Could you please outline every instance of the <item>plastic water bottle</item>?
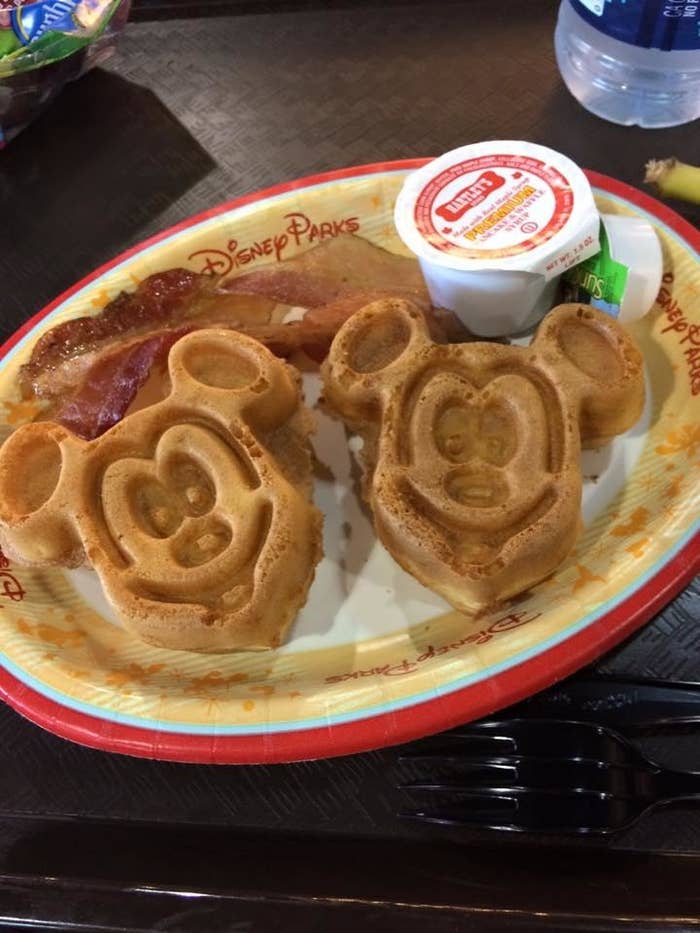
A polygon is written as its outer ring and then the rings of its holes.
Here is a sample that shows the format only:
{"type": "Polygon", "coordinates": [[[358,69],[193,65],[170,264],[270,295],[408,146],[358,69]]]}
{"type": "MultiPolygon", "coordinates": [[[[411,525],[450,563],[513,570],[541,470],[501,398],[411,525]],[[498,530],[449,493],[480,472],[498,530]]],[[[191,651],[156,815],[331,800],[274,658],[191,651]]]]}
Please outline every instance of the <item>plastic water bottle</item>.
{"type": "Polygon", "coordinates": [[[560,72],[570,92],[589,111],[612,122],[649,128],[676,126],[700,117],[700,0],[562,0],[555,35],[555,51],[560,72]]]}

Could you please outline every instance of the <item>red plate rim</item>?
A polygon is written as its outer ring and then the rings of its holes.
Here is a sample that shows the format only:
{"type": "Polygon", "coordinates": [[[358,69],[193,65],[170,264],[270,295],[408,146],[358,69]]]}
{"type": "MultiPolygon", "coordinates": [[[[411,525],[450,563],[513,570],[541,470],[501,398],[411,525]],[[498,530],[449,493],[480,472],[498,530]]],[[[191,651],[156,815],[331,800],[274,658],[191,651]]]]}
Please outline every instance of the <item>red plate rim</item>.
{"type": "MultiPolygon", "coordinates": [[[[131,726],[83,713],[54,701],[25,684],[0,665],[0,696],[23,716],[56,735],[97,749],[140,757],[188,762],[232,764],[277,763],[350,754],[404,742],[481,717],[527,697],[564,678],[602,654],[646,622],[691,581],[700,567],[700,534],[696,535],[639,589],[586,628],[532,658],[480,682],[404,708],[322,728],[301,729],[284,732],[232,735],[179,733],[131,726]]],[[[349,178],[417,168],[430,160],[423,158],[366,164],[312,175],[246,195],[197,214],[128,249],[89,274],[33,316],[0,347],[0,359],[61,303],[115,266],[155,244],[198,223],[240,207],[295,190],[349,178]]],[[[671,209],[633,187],[597,172],[585,171],[593,186],[636,205],[669,227],[696,250],[700,250],[700,232],[671,209]]]]}

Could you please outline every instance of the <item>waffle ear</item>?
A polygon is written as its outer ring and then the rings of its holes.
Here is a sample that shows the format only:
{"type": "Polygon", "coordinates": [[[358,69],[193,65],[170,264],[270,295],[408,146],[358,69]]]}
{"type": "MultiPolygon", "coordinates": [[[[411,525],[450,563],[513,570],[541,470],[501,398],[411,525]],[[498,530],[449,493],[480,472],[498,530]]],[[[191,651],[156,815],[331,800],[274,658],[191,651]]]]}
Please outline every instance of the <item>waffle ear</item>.
{"type": "Polygon", "coordinates": [[[237,334],[235,341],[231,339],[231,332],[221,329],[208,329],[195,331],[181,338],[170,351],[168,364],[172,385],[171,397],[180,404],[188,404],[197,409],[211,409],[216,416],[232,411],[249,413],[256,426],[272,428],[286,420],[296,408],[298,397],[297,387],[291,369],[279,366],[277,360],[258,342],[242,334],[237,334]]]}
{"type": "Polygon", "coordinates": [[[428,329],[422,313],[411,303],[397,299],[384,299],[370,304],[358,311],[345,323],[336,336],[323,369],[324,382],[327,394],[333,396],[333,404],[342,409],[343,398],[370,405],[375,404],[386,389],[402,378],[399,362],[407,353],[412,353],[421,346],[430,344],[428,329]]]}
{"type": "Polygon", "coordinates": [[[570,401],[578,412],[582,446],[596,446],[629,429],[641,415],[645,396],[642,355],[623,327],[612,317],[592,307],[573,303],[558,306],[547,315],[539,329],[532,347],[544,368],[556,374],[556,382],[565,387],[570,401]]]}
{"type": "Polygon", "coordinates": [[[73,443],[83,445],[82,441],[75,439],[63,428],[51,422],[41,422],[22,426],[11,435],[0,450],[0,528],[13,532],[10,550],[27,563],[79,563],[83,556],[81,542],[76,530],[63,513],[61,487],[70,467],[66,462],[66,445],[73,443]]]}

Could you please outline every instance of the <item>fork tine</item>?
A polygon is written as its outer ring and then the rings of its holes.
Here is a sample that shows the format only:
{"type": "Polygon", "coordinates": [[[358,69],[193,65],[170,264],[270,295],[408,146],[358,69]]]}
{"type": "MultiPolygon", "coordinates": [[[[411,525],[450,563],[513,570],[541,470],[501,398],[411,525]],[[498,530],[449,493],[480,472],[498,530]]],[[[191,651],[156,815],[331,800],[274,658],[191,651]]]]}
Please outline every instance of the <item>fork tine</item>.
{"type": "Polygon", "coordinates": [[[537,758],[587,760],[619,765],[638,764],[641,758],[620,745],[609,732],[592,723],[563,720],[510,719],[498,721],[483,721],[464,726],[447,733],[425,739],[420,743],[406,747],[401,754],[403,759],[429,756],[433,758],[457,758],[464,754],[492,757],[503,755],[537,758]]]}
{"type": "Polygon", "coordinates": [[[464,735],[454,736],[447,733],[439,736],[432,736],[426,739],[421,739],[420,743],[404,746],[399,755],[399,760],[421,761],[421,759],[432,760],[436,758],[453,759],[457,761],[463,761],[466,756],[477,758],[500,758],[509,757],[518,753],[514,742],[498,742],[497,737],[474,735],[464,735]]]}
{"type": "Polygon", "coordinates": [[[475,759],[459,763],[459,769],[441,777],[420,778],[399,784],[399,788],[406,790],[462,790],[472,788],[478,789],[483,788],[491,790],[502,788],[509,788],[517,785],[519,776],[517,761],[502,759],[475,759]]]}
{"type": "Polygon", "coordinates": [[[423,775],[424,767],[412,768],[416,778],[400,785],[404,790],[447,791],[482,790],[489,793],[507,792],[516,789],[538,790],[544,793],[576,794],[587,793],[610,793],[620,797],[630,797],[639,793],[645,776],[634,768],[612,766],[586,759],[568,760],[555,760],[515,757],[471,758],[454,761],[448,769],[435,769],[435,762],[429,758],[419,763],[429,763],[431,772],[427,777],[423,775]]]}
{"type": "Polygon", "coordinates": [[[473,826],[491,829],[509,829],[517,831],[517,825],[512,821],[518,807],[514,798],[504,795],[486,798],[479,796],[464,799],[457,803],[448,804],[440,808],[405,810],[398,813],[401,818],[423,822],[454,826],[473,826]]]}
{"type": "MultiPolygon", "coordinates": [[[[401,757],[445,756],[472,755],[486,757],[496,757],[522,755],[542,756],[553,743],[544,735],[539,735],[536,724],[529,721],[515,720],[485,721],[472,723],[438,735],[427,737],[404,748],[401,753],[401,757]]],[[[556,734],[567,730],[559,730],[557,721],[556,734]]],[[[567,758],[568,756],[568,734],[567,736],[567,758]]]]}
{"type": "Polygon", "coordinates": [[[476,722],[464,730],[456,730],[455,736],[475,735],[480,736],[487,735],[494,739],[510,739],[514,746],[513,753],[529,757],[582,758],[607,762],[609,750],[606,745],[604,736],[595,724],[563,720],[508,719],[510,720],[476,722]]]}
{"type": "Polygon", "coordinates": [[[399,814],[403,819],[460,827],[470,827],[519,832],[550,833],[607,834],[634,821],[640,813],[629,811],[624,801],[603,794],[551,796],[528,790],[511,790],[506,793],[466,793],[441,805],[404,810],[399,814]]]}

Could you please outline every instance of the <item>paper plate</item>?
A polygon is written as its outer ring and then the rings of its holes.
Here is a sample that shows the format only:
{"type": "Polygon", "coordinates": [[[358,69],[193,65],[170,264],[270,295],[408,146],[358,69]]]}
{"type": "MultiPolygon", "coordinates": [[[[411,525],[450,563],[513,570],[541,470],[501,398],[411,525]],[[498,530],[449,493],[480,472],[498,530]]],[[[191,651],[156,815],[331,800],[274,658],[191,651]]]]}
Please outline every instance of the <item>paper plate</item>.
{"type": "MultiPolygon", "coordinates": [[[[605,212],[646,216],[656,227],[664,250],[664,283],[653,312],[632,327],[646,358],[649,392],[645,412],[636,427],[601,451],[584,453],[584,531],[573,554],[554,576],[509,606],[476,619],[460,615],[402,571],[377,542],[351,477],[351,457],[342,427],[320,416],[315,446],[329,478],[316,482],[316,499],[325,516],[325,555],[308,600],[283,648],[270,653],[209,655],[159,650],[140,643],[115,623],[91,571],[27,570],[4,561],[0,571],[0,695],[23,715],[61,736],[106,750],[155,758],[205,762],[270,762],[339,755],[404,741],[481,716],[530,695],[592,660],[643,623],[689,581],[698,568],[700,496],[700,283],[697,232],[673,212],[635,190],[603,176],[590,174],[599,207],[605,212]]],[[[201,214],[128,251],[80,282],[30,321],[3,346],[0,364],[0,413],[6,433],[34,416],[32,405],[18,398],[17,371],[39,334],[59,321],[101,309],[121,288],[129,289],[151,273],[178,265],[230,274],[289,257],[347,229],[395,252],[403,250],[393,228],[392,208],[403,178],[424,160],[358,167],[308,178],[248,196],[201,214]]],[[[313,401],[318,379],[306,378],[307,398],[313,401]]]]}

